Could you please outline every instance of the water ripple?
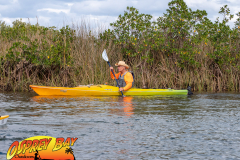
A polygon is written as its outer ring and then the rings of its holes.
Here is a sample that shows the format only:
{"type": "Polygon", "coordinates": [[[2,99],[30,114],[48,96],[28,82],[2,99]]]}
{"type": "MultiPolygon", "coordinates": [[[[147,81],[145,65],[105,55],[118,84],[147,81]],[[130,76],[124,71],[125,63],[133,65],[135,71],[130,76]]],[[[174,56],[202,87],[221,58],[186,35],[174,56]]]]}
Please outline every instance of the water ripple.
{"type": "Polygon", "coordinates": [[[9,119],[6,125],[0,127],[0,159],[5,159],[8,148],[15,141],[21,141],[26,138],[39,135],[43,135],[55,137],[79,137],[73,148],[76,159],[240,159],[239,147],[240,141],[240,128],[239,124],[240,116],[240,94],[232,93],[199,93],[189,97],[185,96],[164,97],[160,96],[136,97],[79,97],[37,96],[33,93],[0,93],[0,113],[10,115],[9,119]]]}

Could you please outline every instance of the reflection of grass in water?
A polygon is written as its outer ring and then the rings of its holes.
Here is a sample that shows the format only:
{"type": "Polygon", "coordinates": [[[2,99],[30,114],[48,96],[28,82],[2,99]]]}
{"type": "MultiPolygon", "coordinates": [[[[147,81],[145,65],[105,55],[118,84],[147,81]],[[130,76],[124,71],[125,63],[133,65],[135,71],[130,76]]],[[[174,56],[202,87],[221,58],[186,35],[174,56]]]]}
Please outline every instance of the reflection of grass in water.
{"type": "Polygon", "coordinates": [[[99,102],[97,101],[104,102],[118,102],[123,100],[123,97],[117,96],[111,96],[107,97],[101,96],[70,96],[35,96],[31,98],[33,99],[31,100],[41,103],[45,103],[64,102],[72,102],[79,101],[88,102],[93,101],[99,102]]]}
{"type": "Polygon", "coordinates": [[[188,111],[189,107],[191,107],[190,100],[191,102],[192,96],[174,95],[175,96],[150,96],[146,97],[142,96],[134,97],[135,114],[146,115],[186,115],[190,114],[191,111],[188,111]]]}
{"type": "Polygon", "coordinates": [[[107,113],[111,113],[119,115],[127,115],[129,116],[133,114],[134,106],[132,102],[134,98],[129,96],[127,97],[115,96],[104,97],[100,96],[78,97],[80,96],[36,96],[31,99],[34,101],[41,104],[47,103],[48,104],[52,104],[50,108],[54,108],[59,109],[59,108],[68,109],[68,112],[63,111],[64,116],[65,115],[74,115],[79,114],[77,115],[88,114],[107,113]],[[74,109],[74,112],[70,111],[74,109]]]}
{"type": "Polygon", "coordinates": [[[121,116],[125,115],[144,114],[177,114],[175,113],[184,114],[188,114],[187,111],[183,111],[188,108],[187,103],[195,96],[174,95],[169,96],[131,96],[123,97],[119,96],[99,97],[94,96],[90,97],[55,96],[37,96],[33,97],[33,100],[39,103],[44,103],[53,104],[52,108],[59,108],[68,109],[68,112],[63,112],[64,115],[74,115],[79,114],[77,115],[89,114],[108,113],[121,116]],[[183,100],[186,105],[177,104],[177,103],[183,100]],[[70,111],[74,110],[74,112],[70,111]]]}
{"type": "Polygon", "coordinates": [[[162,95],[164,96],[160,95],[158,96],[134,96],[134,99],[139,101],[154,100],[161,100],[176,99],[186,99],[189,97],[186,95],[162,95]]]}
{"type": "Polygon", "coordinates": [[[35,96],[31,98],[33,99],[32,100],[37,102],[40,103],[52,103],[67,102],[82,101],[90,101],[93,99],[90,97],[85,97],[69,96],[35,96]]]}

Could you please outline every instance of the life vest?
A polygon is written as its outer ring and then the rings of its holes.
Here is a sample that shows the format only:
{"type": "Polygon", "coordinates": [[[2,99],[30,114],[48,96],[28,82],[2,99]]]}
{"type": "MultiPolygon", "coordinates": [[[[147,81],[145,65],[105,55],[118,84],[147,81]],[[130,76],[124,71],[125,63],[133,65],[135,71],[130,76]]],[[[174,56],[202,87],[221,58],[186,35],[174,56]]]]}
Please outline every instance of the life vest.
{"type": "Polygon", "coordinates": [[[126,72],[121,76],[121,73],[119,76],[118,81],[119,87],[125,87],[126,85],[126,83],[124,79],[124,76],[129,72],[132,74],[133,77],[132,88],[134,84],[134,76],[133,72],[130,71],[128,71],[126,72]]]}

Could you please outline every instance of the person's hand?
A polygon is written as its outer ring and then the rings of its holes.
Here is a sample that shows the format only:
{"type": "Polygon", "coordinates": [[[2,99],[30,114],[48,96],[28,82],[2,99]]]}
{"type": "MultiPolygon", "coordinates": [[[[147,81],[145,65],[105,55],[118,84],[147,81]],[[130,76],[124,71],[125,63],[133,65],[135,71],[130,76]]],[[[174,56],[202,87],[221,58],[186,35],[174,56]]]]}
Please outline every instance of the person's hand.
{"type": "Polygon", "coordinates": [[[110,67],[110,71],[113,70],[113,67],[110,67]]]}
{"type": "Polygon", "coordinates": [[[121,91],[125,91],[124,90],[123,88],[119,88],[120,93],[121,91]]]}

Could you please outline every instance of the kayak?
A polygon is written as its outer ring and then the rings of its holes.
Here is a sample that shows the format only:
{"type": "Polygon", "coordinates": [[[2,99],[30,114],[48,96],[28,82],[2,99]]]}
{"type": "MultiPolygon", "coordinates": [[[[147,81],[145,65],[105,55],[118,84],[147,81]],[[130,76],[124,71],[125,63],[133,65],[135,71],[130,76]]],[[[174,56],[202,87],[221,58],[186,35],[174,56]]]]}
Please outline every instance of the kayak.
{"type": "Polygon", "coordinates": [[[3,115],[5,116],[0,116],[0,125],[2,125],[6,124],[7,120],[9,116],[10,115],[3,115]]]}
{"type": "MultiPolygon", "coordinates": [[[[119,88],[114,86],[106,85],[81,85],[77,87],[54,87],[44,86],[30,85],[31,88],[39,95],[59,96],[121,96],[121,92],[119,92],[119,88]]],[[[126,91],[122,91],[125,96],[144,96],[163,95],[188,95],[188,89],[184,90],[164,89],[148,89],[132,88],[126,91]]]]}

